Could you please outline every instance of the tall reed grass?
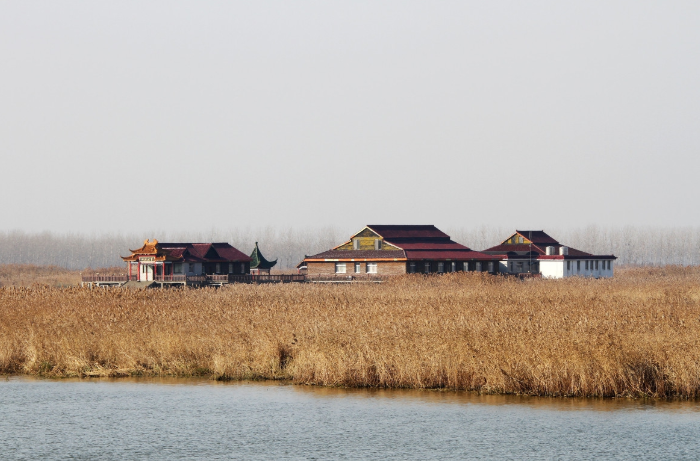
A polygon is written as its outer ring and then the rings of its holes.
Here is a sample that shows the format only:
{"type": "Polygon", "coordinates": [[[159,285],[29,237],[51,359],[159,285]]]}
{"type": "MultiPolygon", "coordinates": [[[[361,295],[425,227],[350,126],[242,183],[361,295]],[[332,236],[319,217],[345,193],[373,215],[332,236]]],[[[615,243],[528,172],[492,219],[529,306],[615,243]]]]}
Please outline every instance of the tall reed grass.
{"type": "Polygon", "coordinates": [[[222,379],[286,379],[301,384],[345,386],[466,389],[492,393],[522,393],[535,395],[697,397],[700,389],[700,268],[623,269],[611,280],[570,279],[521,281],[477,274],[451,274],[440,276],[405,275],[382,285],[237,285],[219,289],[184,289],[133,291],[122,289],[38,288],[0,287],[0,372],[53,376],[204,375],[222,379]]]}

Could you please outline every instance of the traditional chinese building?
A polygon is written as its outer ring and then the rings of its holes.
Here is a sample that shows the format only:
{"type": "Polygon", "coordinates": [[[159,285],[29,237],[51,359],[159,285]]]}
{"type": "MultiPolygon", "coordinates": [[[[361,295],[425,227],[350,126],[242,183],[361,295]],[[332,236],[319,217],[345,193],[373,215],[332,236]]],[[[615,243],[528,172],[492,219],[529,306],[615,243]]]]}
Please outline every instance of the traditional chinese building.
{"type": "Polygon", "coordinates": [[[146,240],[141,248],[131,251],[132,255],[122,258],[127,264],[129,280],[142,282],[159,281],[175,281],[186,282],[190,279],[199,282],[206,281],[208,276],[220,276],[249,274],[251,258],[227,243],[164,243],[146,240]]]}
{"type": "Polygon", "coordinates": [[[251,257],[250,270],[250,274],[270,274],[270,269],[277,264],[277,260],[269,261],[264,257],[260,251],[258,246],[258,242],[255,242],[255,247],[253,251],[250,256],[251,257]]]}
{"type": "Polygon", "coordinates": [[[498,245],[482,251],[484,253],[497,256],[501,259],[501,272],[511,274],[539,274],[544,277],[551,278],[562,278],[574,276],[579,276],[600,278],[613,276],[613,263],[617,258],[613,255],[595,255],[563,245],[540,229],[539,230],[517,231],[498,245]]]}
{"type": "Polygon", "coordinates": [[[396,275],[408,273],[441,273],[463,271],[473,271],[497,273],[499,269],[499,257],[478,252],[451,240],[449,236],[432,225],[368,225],[352,236],[344,243],[327,251],[307,257],[296,267],[305,268],[309,276],[327,275],[348,276],[365,274],[374,275],[396,275]]]}

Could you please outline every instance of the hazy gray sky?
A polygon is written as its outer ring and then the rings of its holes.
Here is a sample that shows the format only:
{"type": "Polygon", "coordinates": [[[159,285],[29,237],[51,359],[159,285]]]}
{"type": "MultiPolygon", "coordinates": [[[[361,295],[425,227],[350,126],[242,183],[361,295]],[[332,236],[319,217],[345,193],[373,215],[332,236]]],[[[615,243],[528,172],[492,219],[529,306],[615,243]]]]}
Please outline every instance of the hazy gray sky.
{"type": "Polygon", "coordinates": [[[360,227],[368,223],[433,223],[442,227],[488,225],[541,228],[588,225],[700,225],[698,177],[700,172],[700,1],[502,2],[379,1],[179,2],[169,0],[146,2],[0,2],[0,192],[2,196],[0,230],[139,231],[152,228],[187,230],[263,225],[360,227]]]}

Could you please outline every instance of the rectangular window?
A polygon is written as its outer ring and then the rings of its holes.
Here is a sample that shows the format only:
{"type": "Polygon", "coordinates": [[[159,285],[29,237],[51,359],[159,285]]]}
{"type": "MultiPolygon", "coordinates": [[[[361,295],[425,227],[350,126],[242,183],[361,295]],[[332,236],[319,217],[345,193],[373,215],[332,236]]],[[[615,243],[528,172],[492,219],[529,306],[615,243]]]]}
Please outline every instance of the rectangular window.
{"type": "Polygon", "coordinates": [[[519,244],[523,244],[524,242],[523,237],[518,237],[518,242],[519,244]]]}
{"type": "Polygon", "coordinates": [[[482,263],[480,262],[476,262],[476,270],[477,272],[481,272],[482,270],[482,263]]]}
{"type": "Polygon", "coordinates": [[[246,270],[246,268],[245,263],[241,263],[240,266],[241,274],[245,274],[246,270]]]}
{"type": "Polygon", "coordinates": [[[174,264],[173,265],[173,273],[176,274],[182,274],[182,264],[180,263],[176,263],[174,264]]]}
{"type": "Polygon", "coordinates": [[[595,270],[598,270],[599,264],[597,260],[595,262],[595,270]]]}
{"type": "Polygon", "coordinates": [[[353,250],[359,250],[360,248],[360,240],[356,238],[357,239],[353,239],[353,250]]]}
{"type": "Polygon", "coordinates": [[[409,265],[409,273],[415,273],[416,271],[416,263],[414,262],[410,262],[409,265]]]}
{"type": "Polygon", "coordinates": [[[366,262],[367,268],[367,273],[372,274],[376,274],[378,271],[378,264],[375,262],[368,262],[367,264],[366,262]]]}
{"type": "Polygon", "coordinates": [[[589,262],[587,259],[585,262],[585,270],[588,271],[589,269],[589,262]]]}
{"type": "Polygon", "coordinates": [[[494,264],[492,261],[488,263],[488,272],[490,273],[494,273],[494,264]]]}
{"type": "Polygon", "coordinates": [[[361,263],[357,262],[355,262],[354,267],[355,269],[355,273],[360,273],[361,271],[361,263]]]}
{"type": "Polygon", "coordinates": [[[607,269],[610,270],[611,270],[611,262],[609,259],[607,262],[607,269]]]}
{"type": "Polygon", "coordinates": [[[430,266],[430,262],[425,262],[424,265],[424,271],[426,274],[430,273],[431,268],[430,266]]]}
{"type": "Polygon", "coordinates": [[[577,262],[577,271],[580,271],[581,269],[581,262],[579,259],[577,262]]]}
{"type": "Polygon", "coordinates": [[[344,263],[335,263],[335,273],[339,273],[342,274],[346,273],[346,264],[344,263]]]}
{"type": "Polygon", "coordinates": [[[229,263],[228,267],[229,265],[228,271],[229,273],[233,273],[233,263],[229,263]]]}
{"type": "Polygon", "coordinates": [[[523,268],[523,262],[517,262],[516,268],[517,266],[517,272],[519,272],[519,273],[524,271],[523,268]]]}
{"type": "Polygon", "coordinates": [[[216,263],[215,270],[215,271],[218,275],[220,272],[220,263],[216,263]]]}
{"type": "Polygon", "coordinates": [[[570,271],[571,269],[571,261],[567,261],[567,271],[570,271]]]}
{"type": "Polygon", "coordinates": [[[444,271],[444,262],[438,262],[437,265],[437,272],[439,273],[443,273],[444,271]]]}
{"type": "Polygon", "coordinates": [[[469,263],[465,261],[463,264],[463,271],[465,272],[469,271],[469,263]]]}
{"type": "Polygon", "coordinates": [[[451,265],[451,272],[456,272],[457,270],[457,264],[456,262],[452,262],[451,265]]]}
{"type": "Polygon", "coordinates": [[[375,250],[381,250],[382,248],[382,241],[378,239],[375,239],[375,250]]]}

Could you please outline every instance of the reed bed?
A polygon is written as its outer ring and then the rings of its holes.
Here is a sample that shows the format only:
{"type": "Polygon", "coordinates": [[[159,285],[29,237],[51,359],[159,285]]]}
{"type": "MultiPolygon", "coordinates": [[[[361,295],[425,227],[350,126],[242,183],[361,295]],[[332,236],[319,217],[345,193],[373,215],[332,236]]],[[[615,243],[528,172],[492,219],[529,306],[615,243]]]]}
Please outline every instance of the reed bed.
{"type": "Polygon", "coordinates": [[[524,281],[478,274],[414,275],[400,277],[384,284],[325,285],[303,284],[267,285],[236,285],[218,289],[127,290],[38,287],[0,287],[0,373],[18,373],[62,377],[158,375],[207,376],[218,379],[284,379],[300,384],[402,388],[436,388],[476,390],[481,392],[573,396],[642,396],[696,398],[700,389],[700,268],[621,269],[613,280],[570,279],[524,281]]]}

